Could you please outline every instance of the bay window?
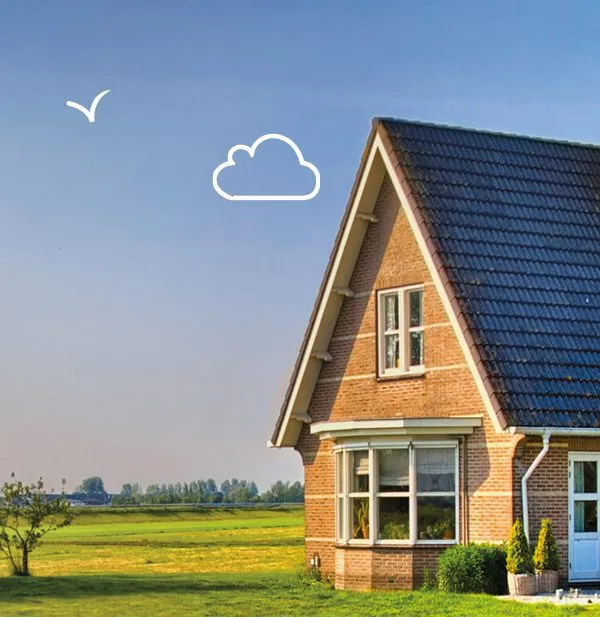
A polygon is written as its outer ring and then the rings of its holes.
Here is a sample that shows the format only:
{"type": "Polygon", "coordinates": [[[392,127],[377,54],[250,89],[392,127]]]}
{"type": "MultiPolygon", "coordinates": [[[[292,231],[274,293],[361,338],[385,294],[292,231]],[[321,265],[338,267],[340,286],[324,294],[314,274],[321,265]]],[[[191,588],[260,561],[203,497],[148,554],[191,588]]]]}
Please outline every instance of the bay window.
{"type": "Polygon", "coordinates": [[[379,376],[390,376],[422,372],[424,367],[423,289],[421,286],[412,286],[378,292],[378,319],[379,329],[378,336],[379,376]]]}
{"type": "Polygon", "coordinates": [[[455,442],[423,442],[360,446],[356,445],[339,446],[336,453],[336,504],[337,538],[340,543],[374,544],[430,542],[449,543],[457,541],[458,497],[458,448],[455,442]]]}

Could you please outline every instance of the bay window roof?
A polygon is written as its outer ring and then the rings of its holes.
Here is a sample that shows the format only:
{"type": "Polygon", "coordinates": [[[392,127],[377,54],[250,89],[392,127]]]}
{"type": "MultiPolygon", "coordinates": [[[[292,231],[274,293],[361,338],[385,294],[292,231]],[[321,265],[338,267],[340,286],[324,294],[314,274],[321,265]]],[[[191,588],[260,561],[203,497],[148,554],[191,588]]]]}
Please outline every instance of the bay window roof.
{"type": "Polygon", "coordinates": [[[400,418],[381,420],[359,420],[318,422],[311,425],[311,433],[318,435],[322,439],[335,439],[354,437],[366,437],[412,435],[452,435],[471,434],[475,428],[482,425],[482,415],[477,415],[436,418],[400,418]]]}

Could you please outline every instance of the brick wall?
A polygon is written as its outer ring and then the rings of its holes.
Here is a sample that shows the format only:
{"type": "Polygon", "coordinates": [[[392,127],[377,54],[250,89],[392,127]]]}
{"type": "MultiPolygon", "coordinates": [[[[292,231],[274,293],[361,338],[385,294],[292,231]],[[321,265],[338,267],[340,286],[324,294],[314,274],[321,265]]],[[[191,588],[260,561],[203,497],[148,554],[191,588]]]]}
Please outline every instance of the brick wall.
{"type": "MultiPolygon", "coordinates": [[[[520,438],[498,434],[494,431],[453,329],[391,183],[385,180],[374,211],[380,222],[370,224],[350,284],[356,296],[344,300],[329,348],[333,360],[323,365],[308,411],[315,423],[330,420],[452,416],[483,414],[483,426],[466,439],[464,462],[466,479],[461,496],[461,541],[501,541],[507,539],[513,519],[513,451],[520,438]],[[385,380],[376,378],[376,290],[410,284],[424,284],[425,376],[385,380]]],[[[411,588],[419,584],[425,567],[433,571],[440,547],[419,546],[412,548],[359,548],[335,547],[334,461],[331,442],[320,441],[304,426],[298,444],[305,467],[306,499],[306,560],[319,553],[323,572],[335,580],[338,587],[368,589],[375,587],[411,588]]]]}
{"type": "Polygon", "coordinates": [[[444,549],[440,547],[428,547],[420,545],[412,548],[403,548],[377,547],[373,548],[353,547],[335,548],[335,580],[337,589],[369,590],[374,589],[409,590],[421,585],[425,570],[433,576],[437,560],[444,549]]]}
{"type": "MultiPolygon", "coordinates": [[[[561,558],[561,569],[559,574],[562,584],[568,580],[568,531],[569,527],[568,514],[568,460],[569,452],[600,452],[600,440],[591,438],[564,438],[556,437],[550,439],[550,449],[538,467],[528,481],[529,522],[531,543],[535,545],[539,532],[541,520],[545,518],[551,519],[561,558]]],[[[514,507],[515,517],[522,518],[521,478],[542,448],[542,438],[529,437],[520,443],[515,453],[514,464],[514,507]]]]}

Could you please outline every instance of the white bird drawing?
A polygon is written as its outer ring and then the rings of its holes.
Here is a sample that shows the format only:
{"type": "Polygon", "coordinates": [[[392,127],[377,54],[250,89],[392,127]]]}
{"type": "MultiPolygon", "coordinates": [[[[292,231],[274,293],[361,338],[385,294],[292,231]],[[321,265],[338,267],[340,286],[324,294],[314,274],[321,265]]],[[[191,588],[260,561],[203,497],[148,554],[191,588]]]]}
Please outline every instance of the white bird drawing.
{"type": "Polygon", "coordinates": [[[97,106],[100,101],[104,96],[110,92],[110,90],[106,90],[101,92],[95,97],[89,110],[81,105],[75,102],[68,100],[66,101],[66,105],[73,108],[78,110],[85,115],[90,123],[95,122],[95,115],[97,106]]]}

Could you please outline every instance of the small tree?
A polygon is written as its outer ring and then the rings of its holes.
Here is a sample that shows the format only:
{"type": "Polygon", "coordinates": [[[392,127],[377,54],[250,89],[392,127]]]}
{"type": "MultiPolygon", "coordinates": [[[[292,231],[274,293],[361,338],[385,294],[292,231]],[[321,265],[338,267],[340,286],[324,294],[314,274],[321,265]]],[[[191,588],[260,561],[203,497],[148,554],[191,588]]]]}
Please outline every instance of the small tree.
{"type": "Polygon", "coordinates": [[[533,572],[533,563],[531,553],[521,520],[517,519],[512,528],[508,545],[507,554],[507,571],[512,574],[524,574],[533,572]]]}
{"type": "Polygon", "coordinates": [[[81,495],[85,497],[85,499],[97,502],[105,503],[107,496],[102,478],[98,476],[85,478],[80,485],[75,490],[75,494],[81,495]]]}
{"type": "Polygon", "coordinates": [[[558,571],[560,567],[560,560],[556,541],[552,529],[552,525],[550,519],[543,519],[541,523],[541,527],[533,559],[534,565],[537,570],[543,571],[547,570],[558,571]]]}
{"type": "Polygon", "coordinates": [[[12,574],[19,576],[29,576],[29,554],[40,545],[41,538],[49,532],[68,525],[73,521],[73,514],[64,494],[65,482],[63,478],[63,490],[60,496],[50,498],[46,492],[41,478],[34,484],[26,485],[22,482],[14,480],[16,474],[12,473],[10,482],[5,482],[0,491],[0,551],[5,554],[11,565],[12,574]]]}

